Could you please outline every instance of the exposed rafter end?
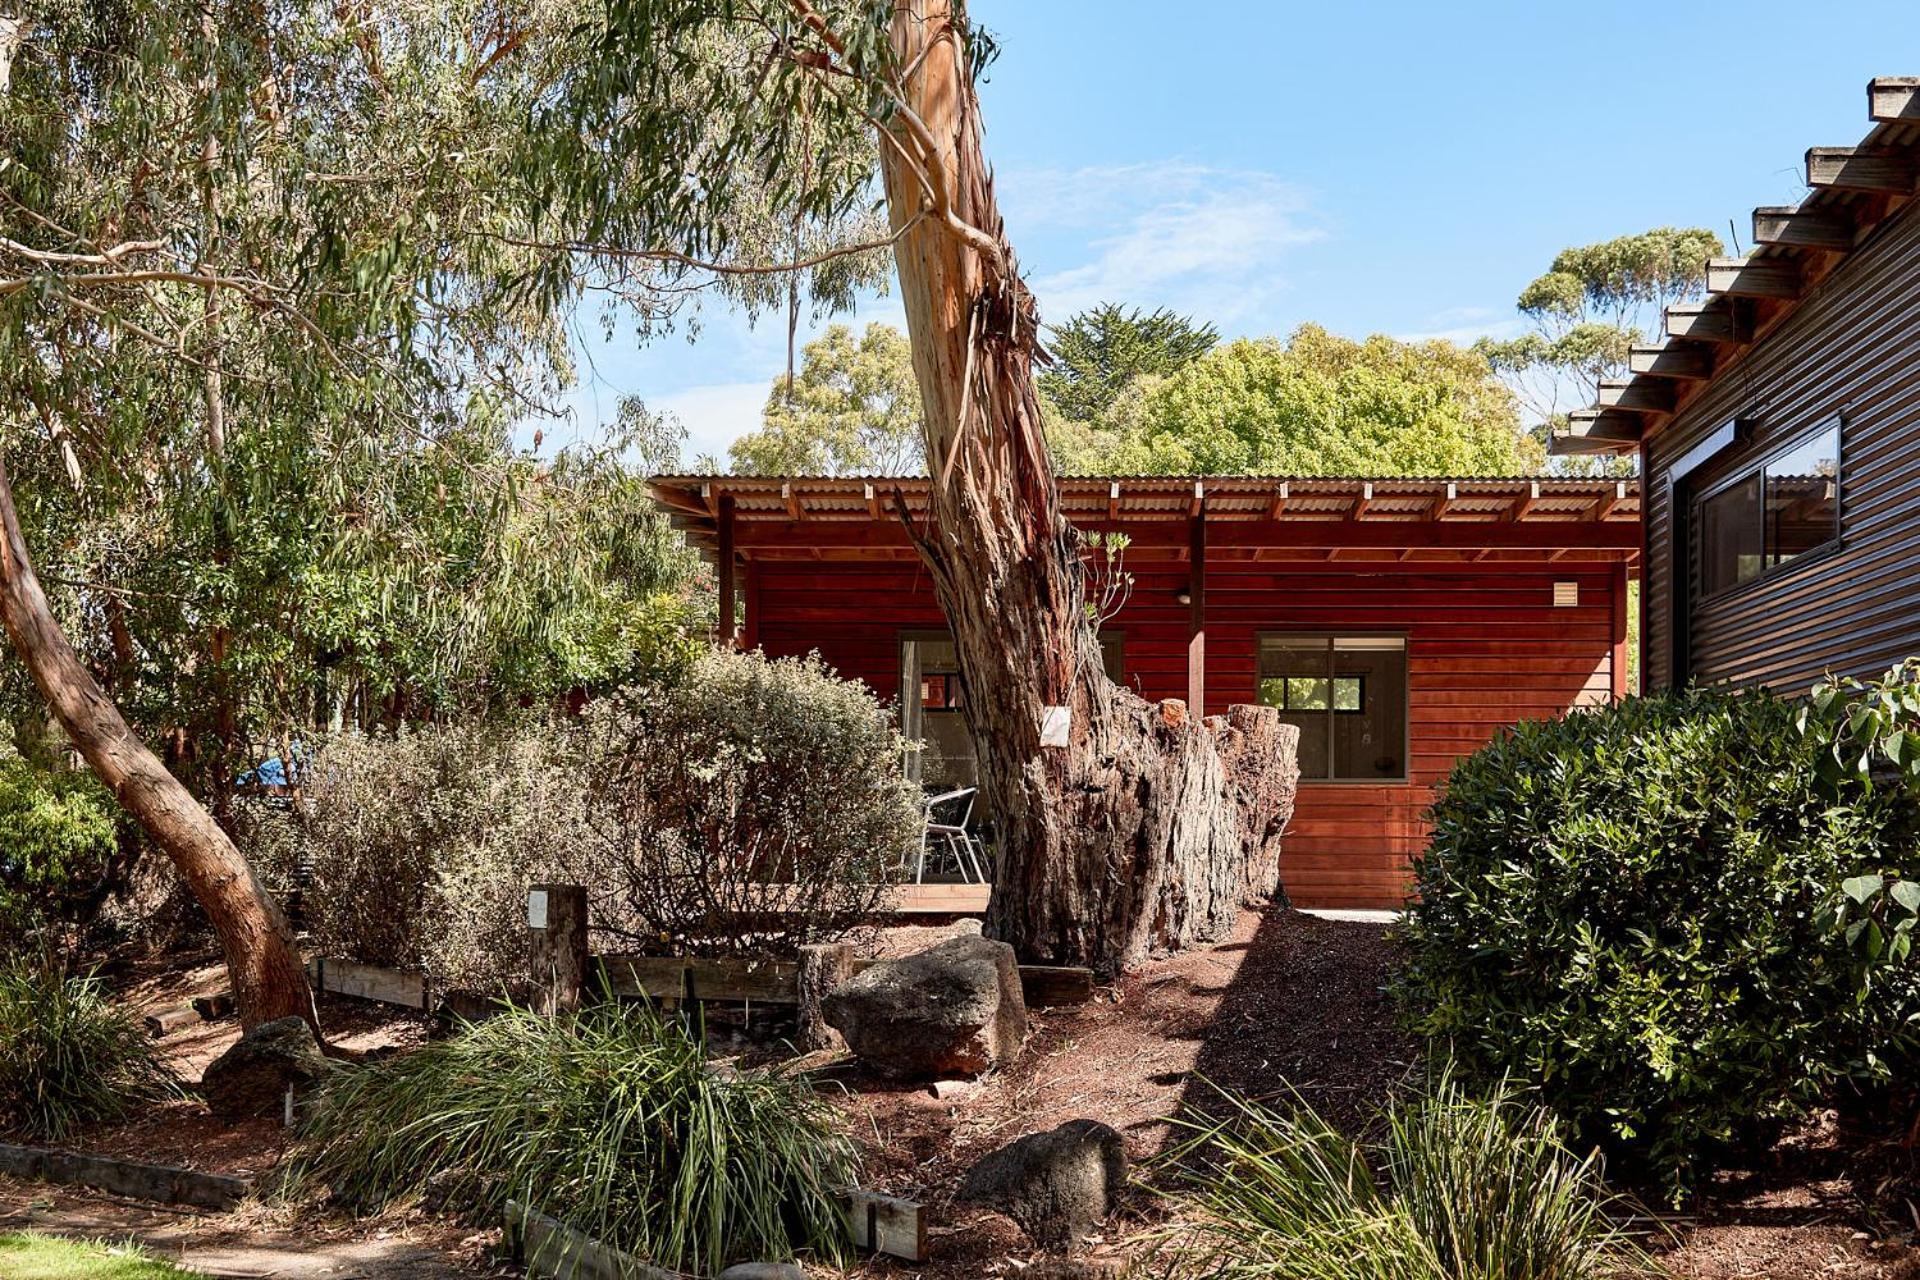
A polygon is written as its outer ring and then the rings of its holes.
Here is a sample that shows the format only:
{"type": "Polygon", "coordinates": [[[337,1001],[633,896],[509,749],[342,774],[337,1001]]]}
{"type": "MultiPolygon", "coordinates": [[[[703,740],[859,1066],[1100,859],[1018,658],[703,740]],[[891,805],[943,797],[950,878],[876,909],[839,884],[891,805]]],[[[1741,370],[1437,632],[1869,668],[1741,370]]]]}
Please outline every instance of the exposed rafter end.
{"type": "Polygon", "coordinates": [[[1666,309],[1664,319],[1665,332],[1668,338],[1722,344],[1745,344],[1752,340],[1754,328],[1751,304],[1741,298],[1723,296],[1696,303],[1674,304],[1666,309]]]}
{"type": "Polygon", "coordinates": [[[1840,213],[1827,210],[1805,210],[1792,206],[1768,206],[1754,209],[1752,217],[1752,238],[1756,245],[1781,245],[1832,251],[1848,251],[1854,246],[1857,230],[1855,224],[1840,213]]]}
{"type": "Polygon", "coordinates": [[[791,483],[782,483],[780,495],[790,518],[796,521],[804,518],[805,512],[791,483]]]}
{"type": "Polygon", "coordinates": [[[1370,481],[1363,484],[1361,493],[1356,497],[1349,511],[1349,518],[1355,520],[1363,519],[1371,506],[1373,499],[1373,486],[1370,481]]]}
{"type": "Polygon", "coordinates": [[[1290,482],[1282,481],[1275,487],[1268,506],[1267,518],[1276,520],[1280,518],[1290,502],[1290,482]]]}
{"type": "Polygon", "coordinates": [[[1457,484],[1450,481],[1445,486],[1443,493],[1437,497],[1430,510],[1429,517],[1436,521],[1444,520],[1458,500],[1457,484]]]}
{"type": "Polygon", "coordinates": [[[1920,121],[1920,77],[1880,77],[1870,81],[1868,88],[1870,118],[1876,122],[1885,123],[1920,121]]]}
{"type": "Polygon", "coordinates": [[[1597,385],[1596,408],[1641,413],[1671,413],[1675,407],[1676,398],[1672,385],[1662,382],[1625,379],[1603,379],[1597,385]]]}
{"type": "Polygon", "coordinates": [[[1905,195],[1913,192],[1916,179],[1916,164],[1912,155],[1904,151],[1880,148],[1830,147],[1809,149],[1806,155],[1807,184],[1812,187],[1877,192],[1905,195]]]}
{"type": "Polygon", "coordinates": [[[1799,265],[1788,258],[1764,258],[1760,259],[1711,259],[1706,265],[1706,283],[1708,292],[1719,295],[1782,299],[1796,299],[1802,291],[1803,281],[1799,265]]]}
{"type": "Polygon", "coordinates": [[[1710,349],[1700,344],[1671,340],[1661,344],[1632,346],[1629,350],[1629,371],[1637,376],[1685,380],[1705,380],[1711,376],[1713,361],[1710,349]]]}

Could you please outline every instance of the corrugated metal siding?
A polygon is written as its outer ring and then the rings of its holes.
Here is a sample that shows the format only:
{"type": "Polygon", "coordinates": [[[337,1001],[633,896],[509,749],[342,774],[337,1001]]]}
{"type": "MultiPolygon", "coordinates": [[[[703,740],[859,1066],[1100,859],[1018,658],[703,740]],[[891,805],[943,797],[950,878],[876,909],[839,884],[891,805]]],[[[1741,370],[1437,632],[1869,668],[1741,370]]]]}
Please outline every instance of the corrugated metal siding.
{"type": "Polygon", "coordinates": [[[1690,635],[1693,672],[1700,680],[1766,685],[1788,692],[1802,691],[1827,671],[1869,675],[1920,651],[1920,202],[1889,221],[1737,365],[1728,370],[1651,442],[1647,490],[1648,600],[1646,668],[1655,687],[1672,683],[1672,523],[1663,478],[1668,466],[1713,428],[1738,415],[1761,422],[1753,443],[1699,473],[1696,486],[1732,474],[1838,412],[1843,418],[1840,551],[1697,606],[1690,635]]]}
{"type": "MultiPolygon", "coordinates": [[[[1255,698],[1257,634],[1266,631],[1405,633],[1408,639],[1411,756],[1408,782],[1303,784],[1282,853],[1283,881],[1298,906],[1395,908],[1405,899],[1411,858],[1427,843],[1426,807],[1454,762],[1518,720],[1560,715],[1572,707],[1603,703],[1612,695],[1613,569],[1593,562],[1551,564],[1277,563],[1209,560],[1207,579],[1207,713],[1255,698]],[[1578,582],[1578,606],[1553,607],[1554,581],[1578,582]]],[[[815,649],[845,676],[863,679],[883,699],[898,696],[901,631],[945,627],[927,573],[915,563],[766,562],[758,565],[748,606],[756,638],[770,655],[799,655],[815,649]]],[[[1125,680],[1148,699],[1185,698],[1188,608],[1176,598],[1191,576],[1186,564],[1129,552],[1126,568],[1135,577],[1129,601],[1109,626],[1122,632],[1125,680]]]]}

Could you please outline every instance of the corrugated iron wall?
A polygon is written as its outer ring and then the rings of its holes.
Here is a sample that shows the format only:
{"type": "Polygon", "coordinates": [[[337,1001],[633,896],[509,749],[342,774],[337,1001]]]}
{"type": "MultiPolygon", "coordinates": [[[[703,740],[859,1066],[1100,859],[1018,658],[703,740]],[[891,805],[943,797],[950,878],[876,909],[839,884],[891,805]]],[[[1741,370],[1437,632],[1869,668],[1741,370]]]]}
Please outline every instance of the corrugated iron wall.
{"type": "Polygon", "coordinates": [[[1647,492],[1647,670],[1650,688],[1674,683],[1671,593],[1674,577],[1673,524],[1663,476],[1675,459],[1728,419],[1751,416],[1760,422],[1752,442],[1716,460],[1689,480],[1697,488],[1741,470],[1837,412],[1843,416],[1840,550],[1701,603],[1692,610],[1689,640],[1692,674],[1703,681],[1766,685],[1787,692],[1801,692],[1828,670],[1868,675],[1920,651],[1920,203],[1915,203],[1884,225],[1807,298],[1787,320],[1705,391],[1650,446],[1647,492]]]}

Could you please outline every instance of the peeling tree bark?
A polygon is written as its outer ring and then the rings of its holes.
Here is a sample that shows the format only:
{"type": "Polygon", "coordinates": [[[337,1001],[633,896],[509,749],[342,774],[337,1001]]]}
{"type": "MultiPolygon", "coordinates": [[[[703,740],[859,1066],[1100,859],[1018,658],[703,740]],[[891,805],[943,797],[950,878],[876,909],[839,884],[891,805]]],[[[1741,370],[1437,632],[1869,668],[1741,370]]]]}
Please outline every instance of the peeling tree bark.
{"type": "Polygon", "coordinates": [[[129,727],[111,699],[101,690],[55,621],[26,547],[4,461],[0,461],[0,620],[48,706],[95,773],[177,867],[208,916],[221,943],[243,1025],[249,1028],[277,1017],[299,1016],[320,1031],[313,999],[288,922],[226,833],[129,727]]]}
{"type": "Polygon", "coordinates": [[[1268,867],[1285,814],[1268,830],[1279,796],[1290,813],[1296,739],[1268,708],[1236,708],[1237,728],[1203,723],[1180,701],[1152,705],[1106,679],[1087,599],[1082,537],[1065,521],[1046,449],[1032,368],[1038,349],[1037,314],[1004,233],[982,148],[978,107],[950,0],[899,0],[891,28],[897,65],[908,67],[903,107],[883,128],[880,148],[902,295],[924,407],[926,455],[932,480],[929,527],[913,531],[953,633],[968,692],[965,709],[1003,841],[987,928],[1033,961],[1087,964],[1107,975],[1138,963],[1152,950],[1216,938],[1229,930],[1243,901],[1278,887],[1268,867]],[[1071,716],[1067,746],[1042,746],[1042,718],[1060,706],[1071,716]],[[1216,740],[1230,731],[1239,747],[1224,757],[1216,740]]]}

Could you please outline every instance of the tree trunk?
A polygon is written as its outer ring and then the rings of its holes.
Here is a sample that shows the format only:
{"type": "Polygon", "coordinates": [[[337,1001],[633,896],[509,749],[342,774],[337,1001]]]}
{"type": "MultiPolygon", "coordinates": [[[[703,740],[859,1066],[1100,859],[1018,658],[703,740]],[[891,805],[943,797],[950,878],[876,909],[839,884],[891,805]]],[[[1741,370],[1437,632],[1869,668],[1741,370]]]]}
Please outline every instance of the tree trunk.
{"type": "Polygon", "coordinates": [[[0,461],[0,619],[48,706],[96,774],[176,866],[208,916],[221,942],[243,1025],[249,1028],[275,1018],[298,1015],[319,1031],[314,1001],[287,921],[226,833],[137,737],[82,663],[55,621],[28,554],[4,461],[0,461]]]}
{"type": "Polygon", "coordinates": [[[954,636],[967,693],[965,711],[1002,841],[987,929],[1033,961],[1088,964],[1106,975],[1139,963],[1150,950],[1217,938],[1230,929],[1242,903],[1277,886],[1270,869],[1279,827],[1266,828],[1279,795],[1290,811],[1295,742],[1269,708],[1237,708],[1236,743],[1263,742],[1267,749],[1234,751],[1232,770],[1215,742],[1224,724],[1205,725],[1180,701],[1152,705],[1106,679],[1087,599],[1082,537],[1065,521],[1046,449],[1032,369],[1037,349],[1037,313],[1006,240],[982,150],[978,107],[950,0],[900,0],[891,27],[897,65],[909,68],[905,107],[888,125],[880,147],[902,295],[924,407],[926,458],[932,480],[928,529],[913,531],[954,636]],[[1043,745],[1042,724],[1066,716],[1065,746],[1043,745]]]}

